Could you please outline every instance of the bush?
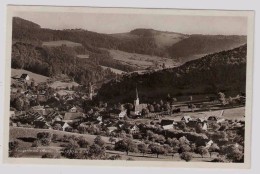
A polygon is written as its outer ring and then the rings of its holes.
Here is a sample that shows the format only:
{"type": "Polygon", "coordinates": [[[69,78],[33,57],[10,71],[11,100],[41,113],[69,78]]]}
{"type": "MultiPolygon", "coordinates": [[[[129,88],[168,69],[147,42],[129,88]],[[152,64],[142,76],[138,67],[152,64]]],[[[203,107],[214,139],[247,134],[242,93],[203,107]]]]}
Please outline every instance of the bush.
{"type": "Polygon", "coordinates": [[[121,160],[122,158],[118,153],[117,155],[113,155],[108,158],[110,160],[121,160]]]}
{"type": "Polygon", "coordinates": [[[212,162],[225,162],[224,159],[220,158],[216,158],[211,161],[212,162]]]}
{"type": "Polygon", "coordinates": [[[114,147],[110,145],[107,145],[106,148],[106,150],[114,150],[114,147]]]}
{"type": "Polygon", "coordinates": [[[84,138],[80,138],[77,142],[80,147],[83,148],[87,148],[89,146],[89,142],[85,139],[84,138]]]}
{"type": "Polygon", "coordinates": [[[180,157],[181,159],[186,161],[187,162],[191,161],[193,157],[192,154],[193,153],[188,152],[184,152],[180,154],[180,157]]]}
{"type": "Polygon", "coordinates": [[[50,153],[45,153],[47,154],[43,154],[42,157],[43,158],[54,158],[54,155],[50,153]]]}

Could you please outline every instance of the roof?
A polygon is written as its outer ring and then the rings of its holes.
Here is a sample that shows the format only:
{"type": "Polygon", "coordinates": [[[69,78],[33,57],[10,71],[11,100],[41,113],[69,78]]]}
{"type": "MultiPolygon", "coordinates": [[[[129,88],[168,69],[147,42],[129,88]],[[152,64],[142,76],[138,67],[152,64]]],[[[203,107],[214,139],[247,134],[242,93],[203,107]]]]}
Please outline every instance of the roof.
{"type": "Polygon", "coordinates": [[[83,113],[79,112],[72,113],[70,112],[66,112],[64,118],[64,120],[72,120],[77,119],[83,117],[83,113]]]}
{"type": "Polygon", "coordinates": [[[147,104],[140,104],[136,106],[135,105],[134,111],[142,111],[142,109],[147,108],[147,104]]]}
{"type": "Polygon", "coordinates": [[[24,79],[28,76],[30,75],[27,74],[22,74],[20,77],[20,79],[24,79]]]}
{"type": "Polygon", "coordinates": [[[117,127],[113,127],[115,126],[111,127],[107,127],[107,129],[111,132],[117,130],[117,127]]]}
{"type": "Polygon", "coordinates": [[[53,125],[58,124],[59,124],[63,127],[66,123],[68,125],[66,122],[62,121],[55,121],[53,124],[53,125]]]}
{"type": "Polygon", "coordinates": [[[162,126],[166,125],[170,125],[171,123],[171,126],[174,122],[174,120],[169,120],[163,119],[162,121],[161,119],[161,124],[162,126]]]}
{"type": "Polygon", "coordinates": [[[189,116],[185,116],[180,120],[185,120],[185,122],[188,122],[192,120],[193,119],[189,116]]]}

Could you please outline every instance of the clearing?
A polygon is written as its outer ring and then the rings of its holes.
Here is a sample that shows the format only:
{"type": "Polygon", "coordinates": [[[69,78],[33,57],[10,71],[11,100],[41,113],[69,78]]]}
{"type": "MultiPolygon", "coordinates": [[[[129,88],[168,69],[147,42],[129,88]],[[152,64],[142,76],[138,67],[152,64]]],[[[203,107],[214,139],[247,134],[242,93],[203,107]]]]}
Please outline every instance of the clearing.
{"type": "Polygon", "coordinates": [[[148,68],[153,67],[154,69],[165,64],[166,68],[176,67],[179,64],[172,59],[162,57],[146,55],[143,54],[131,53],[126,52],[117,50],[108,50],[110,54],[113,59],[117,60],[126,65],[130,65],[131,66],[139,69],[140,70],[144,70],[148,68]]]}
{"type": "Polygon", "coordinates": [[[53,47],[57,47],[65,45],[65,46],[70,47],[77,47],[82,46],[82,44],[74,42],[73,42],[66,40],[57,40],[59,41],[55,41],[43,42],[42,46],[53,47]]]}
{"type": "Polygon", "coordinates": [[[79,84],[75,82],[66,82],[56,81],[52,83],[48,86],[54,89],[64,89],[69,88],[69,89],[73,87],[74,85],[75,87],[79,86],[79,84]]]}
{"type": "Polygon", "coordinates": [[[103,66],[101,66],[103,70],[104,69],[108,69],[108,68],[113,72],[117,74],[122,74],[126,72],[124,71],[122,71],[114,68],[103,66]]]}

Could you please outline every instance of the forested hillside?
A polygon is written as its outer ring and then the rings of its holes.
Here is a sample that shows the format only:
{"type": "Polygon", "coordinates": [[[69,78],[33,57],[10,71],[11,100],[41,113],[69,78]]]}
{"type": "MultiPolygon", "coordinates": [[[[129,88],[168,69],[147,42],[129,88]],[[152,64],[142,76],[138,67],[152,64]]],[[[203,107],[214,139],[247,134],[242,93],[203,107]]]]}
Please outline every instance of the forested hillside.
{"type": "Polygon", "coordinates": [[[151,101],[160,99],[160,98],[169,94],[172,96],[180,96],[200,94],[215,94],[220,91],[222,91],[229,95],[234,95],[245,91],[246,77],[246,61],[247,45],[240,46],[242,47],[209,55],[202,58],[188,62],[181,66],[176,68],[162,70],[157,72],[142,74],[133,74],[124,76],[123,78],[117,81],[111,81],[110,83],[104,84],[100,90],[99,89],[98,99],[113,102],[132,102],[135,96],[134,96],[136,85],[138,88],[140,97],[142,101],[151,101]]]}
{"type": "Polygon", "coordinates": [[[213,53],[231,49],[235,48],[242,45],[246,43],[246,37],[244,36],[230,36],[218,35],[214,36],[206,35],[191,35],[191,36],[185,39],[184,39],[177,43],[171,46],[168,50],[171,57],[182,58],[183,58],[185,62],[185,58],[194,56],[199,55],[213,53]]]}
{"type": "Polygon", "coordinates": [[[73,49],[65,46],[59,47],[50,48],[34,46],[34,45],[26,43],[16,42],[12,47],[12,68],[19,69],[23,69],[28,70],[32,72],[50,77],[60,74],[66,74],[72,78],[76,81],[85,84],[90,81],[96,82],[98,81],[112,78],[115,75],[108,69],[104,70],[95,62],[90,59],[76,59],[75,57],[76,53],[73,49]]]}
{"type": "Polygon", "coordinates": [[[81,29],[61,30],[55,30],[40,28],[39,25],[23,19],[16,17],[13,20],[13,40],[17,41],[26,42],[31,41],[40,44],[44,41],[49,41],[66,40],[82,44],[85,49],[92,52],[101,54],[103,52],[98,48],[103,48],[119,50],[127,52],[168,57],[174,59],[180,59],[180,61],[185,62],[187,56],[192,57],[201,54],[207,54],[230,49],[246,44],[246,36],[229,36],[207,35],[187,35],[179,33],[158,31],[151,29],[134,29],[128,33],[118,34],[102,34],[81,29]],[[182,57],[185,60],[181,60],[182,57]]]}

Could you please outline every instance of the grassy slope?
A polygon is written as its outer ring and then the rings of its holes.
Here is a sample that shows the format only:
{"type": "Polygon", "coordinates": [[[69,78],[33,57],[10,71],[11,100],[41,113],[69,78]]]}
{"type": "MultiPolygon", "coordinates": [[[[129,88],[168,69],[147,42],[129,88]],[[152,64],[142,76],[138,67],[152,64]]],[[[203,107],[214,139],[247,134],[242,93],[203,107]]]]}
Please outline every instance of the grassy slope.
{"type": "Polygon", "coordinates": [[[117,60],[123,63],[124,64],[130,65],[139,69],[145,69],[149,67],[153,67],[155,60],[159,65],[163,65],[161,64],[165,63],[167,67],[172,67],[176,66],[176,62],[174,60],[162,57],[146,55],[134,53],[130,53],[122,51],[116,50],[108,50],[113,59],[117,60]]]}
{"type": "Polygon", "coordinates": [[[11,69],[11,77],[16,77],[18,78],[24,73],[28,74],[30,76],[30,80],[33,78],[34,79],[36,83],[45,82],[47,81],[48,77],[34,73],[26,70],[20,69],[11,69]]]}

